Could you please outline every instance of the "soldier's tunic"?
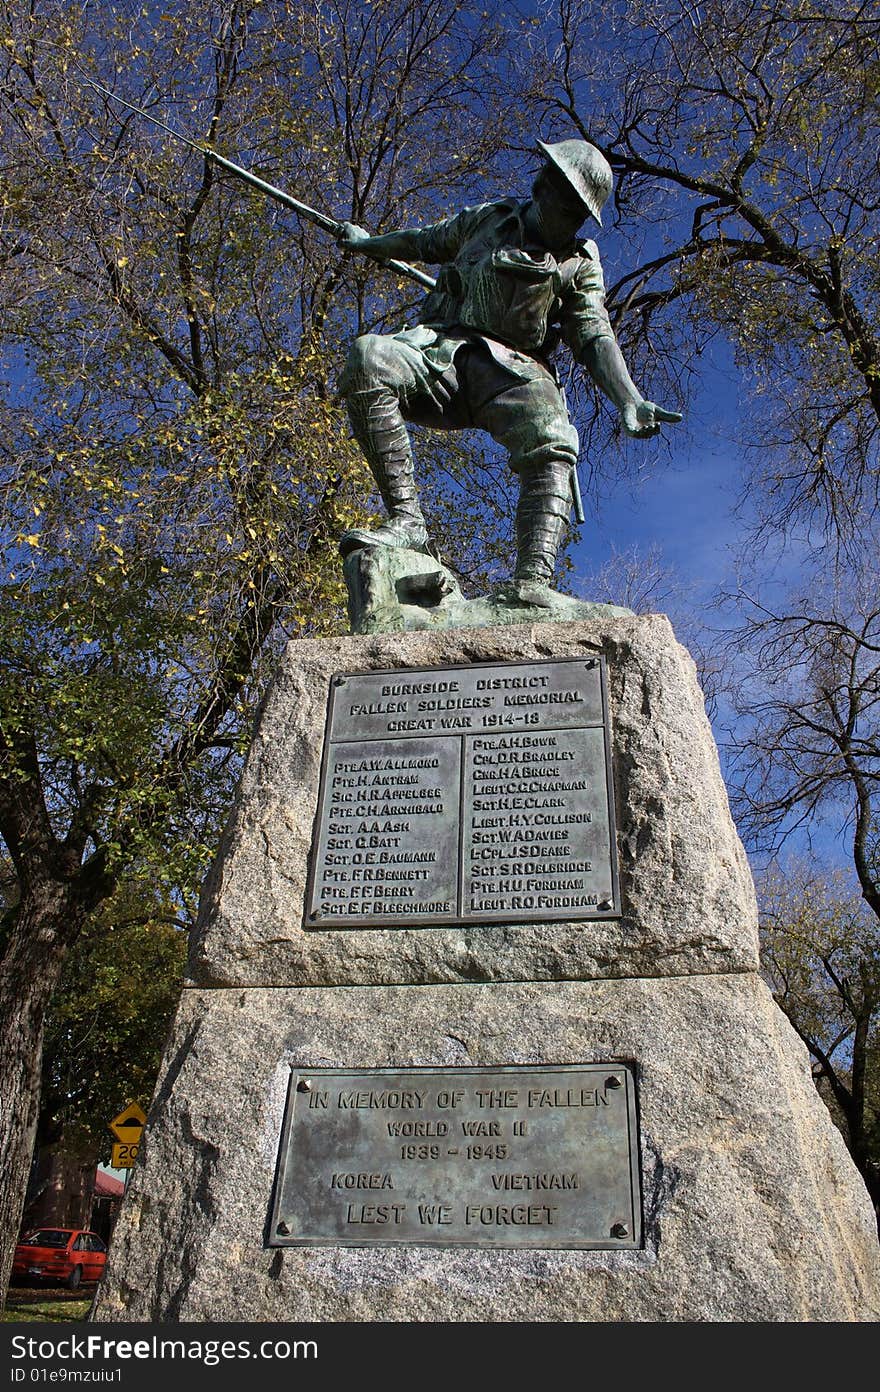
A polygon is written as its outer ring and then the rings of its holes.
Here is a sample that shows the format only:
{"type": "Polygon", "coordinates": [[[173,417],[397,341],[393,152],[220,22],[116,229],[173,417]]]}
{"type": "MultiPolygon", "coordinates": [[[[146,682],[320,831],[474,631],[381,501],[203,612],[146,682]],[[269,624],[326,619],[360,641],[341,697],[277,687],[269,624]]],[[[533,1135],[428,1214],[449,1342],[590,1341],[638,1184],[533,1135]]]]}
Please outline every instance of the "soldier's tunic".
{"type": "Polygon", "coordinates": [[[441,267],[437,285],[420,307],[418,324],[392,335],[366,335],[355,341],[340,385],[352,405],[352,396],[380,385],[394,391],[405,419],[437,428],[480,426],[509,450],[513,467],[518,470],[552,459],[576,459],[578,444],[549,355],[562,338],[578,361],[584,361],[590,344],[599,338],[614,338],[604,301],[604,282],[596,243],[576,241],[560,258],[530,240],[523,222],[527,204],[509,199],[470,208],[433,226],[395,234],[406,241],[397,253],[441,267]]]}

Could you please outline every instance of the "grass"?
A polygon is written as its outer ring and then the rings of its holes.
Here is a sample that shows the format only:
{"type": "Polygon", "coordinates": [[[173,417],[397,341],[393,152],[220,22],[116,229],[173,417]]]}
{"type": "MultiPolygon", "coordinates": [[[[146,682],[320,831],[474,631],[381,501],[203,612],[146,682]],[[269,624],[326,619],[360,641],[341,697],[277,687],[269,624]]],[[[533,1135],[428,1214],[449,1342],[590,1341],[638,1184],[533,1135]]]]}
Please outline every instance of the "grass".
{"type": "Polygon", "coordinates": [[[42,1293],[12,1287],[7,1294],[6,1308],[0,1315],[0,1322],[84,1322],[87,1318],[92,1302],[92,1294],[73,1296],[54,1291],[42,1293]]]}

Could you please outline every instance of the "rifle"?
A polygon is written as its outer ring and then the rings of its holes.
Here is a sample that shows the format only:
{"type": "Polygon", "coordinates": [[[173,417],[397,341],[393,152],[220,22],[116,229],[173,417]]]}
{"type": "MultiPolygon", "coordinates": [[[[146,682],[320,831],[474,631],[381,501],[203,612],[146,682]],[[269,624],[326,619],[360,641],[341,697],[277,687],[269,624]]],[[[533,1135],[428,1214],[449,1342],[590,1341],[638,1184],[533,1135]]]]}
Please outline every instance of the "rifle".
{"type": "MultiPolygon", "coordinates": [[[[89,79],[83,79],[93,88],[105,97],[123,106],[159,127],[176,139],[209,159],[228,172],[337,237],[342,235],[345,224],[322,213],[267,182],[243,167],[220,155],[208,145],[192,141],[162,121],[89,79]]],[[[431,276],[404,262],[392,259],[379,263],[429,289],[434,289],[436,282],[431,276]]]]}

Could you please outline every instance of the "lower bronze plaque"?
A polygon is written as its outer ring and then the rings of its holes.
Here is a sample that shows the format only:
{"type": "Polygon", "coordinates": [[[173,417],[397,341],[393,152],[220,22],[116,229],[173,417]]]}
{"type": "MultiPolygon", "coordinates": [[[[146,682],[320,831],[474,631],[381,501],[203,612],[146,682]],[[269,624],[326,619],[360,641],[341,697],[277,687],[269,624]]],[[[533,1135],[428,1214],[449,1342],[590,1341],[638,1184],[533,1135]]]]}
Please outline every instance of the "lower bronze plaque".
{"type": "Polygon", "coordinates": [[[372,1245],[403,1244],[544,1248],[632,1248],[641,1246],[641,1208],[633,1069],[618,1062],[575,1066],[544,1066],[490,1069],[316,1070],[292,1075],[271,1224],[270,1245],[372,1245]]]}

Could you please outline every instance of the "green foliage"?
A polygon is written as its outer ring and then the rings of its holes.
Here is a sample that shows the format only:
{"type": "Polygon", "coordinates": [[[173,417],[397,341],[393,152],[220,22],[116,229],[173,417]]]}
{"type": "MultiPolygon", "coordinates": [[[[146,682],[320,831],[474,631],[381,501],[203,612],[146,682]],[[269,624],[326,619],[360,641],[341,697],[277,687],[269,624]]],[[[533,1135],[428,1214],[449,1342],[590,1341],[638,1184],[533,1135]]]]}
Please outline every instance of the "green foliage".
{"type": "Polygon", "coordinates": [[[181,991],[187,938],[168,911],[160,918],[161,906],[143,889],[123,889],[95,915],[70,951],[46,1021],[44,1052],[41,1134],[62,1133],[67,1144],[75,1137],[100,1144],[108,1161],[112,1137],[106,1126],[132,1100],[148,1108],[168,1027],[181,991]]]}
{"type": "Polygon", "coordinates": [[[849,1067],[854,1017],[867,1008],[872,1014],[880,1010],[880,937],[873,917],[843,870],[824,870],[803,860],[792,860],[784,868],[774,862],[761,878],[761,926],[764,964],[770,983],[781,1001],[796,1009],[800,1028],[821,1046],[828,1059],[849,1067]]]}
{"type": "Polygon", "coordinates": [[[880,1205],[880,937],[876,919],[853,888],[850,878],[840,871],[826,872],[814,864],[791,860],[785,868],[773,863],[759,882],[763,971],[775,997],[809,1050],[816,1082],[843,1133],[876,1204],[880,1205]]]}
{"type": "MultiPolygon", "coordinates": [[[[310,277],[279,236],[274,208],[216,184],[213,167],[138,128],[99,101],[82,80],[96,70],[138,98],[142,81],[160,76],[173,115],[177,93],[189,88],[183,119],[210,110],[209,137],[271,119],[264,75],[272,55],[270,33],[252,35],[244,10],[190,7],[173,22],[143,12],[133,30],[125,15],[49,5],[36,9],[8,5],[0,17],[11,118],[3,159],[12,189],[4,207],[6,262],[0,264],[0,293],[8,311],[1,347],[13,385],[2,407],[0,458],[2,569],[0,719],[10,780],[33,780],[36,749],[42,794],[56,830],[80,856],[99,854],[106,874],[151,858],[158,874],[191,901],[214,842],[265,674],[285,637],[338,631],[345,610],[333,539],[348,525],[364,521],[365,467],[326,388],[328,357],[302,313],[310,277]]],[[[274,102],[287,105],[293,93],[274,85],[274,102]]]]}

